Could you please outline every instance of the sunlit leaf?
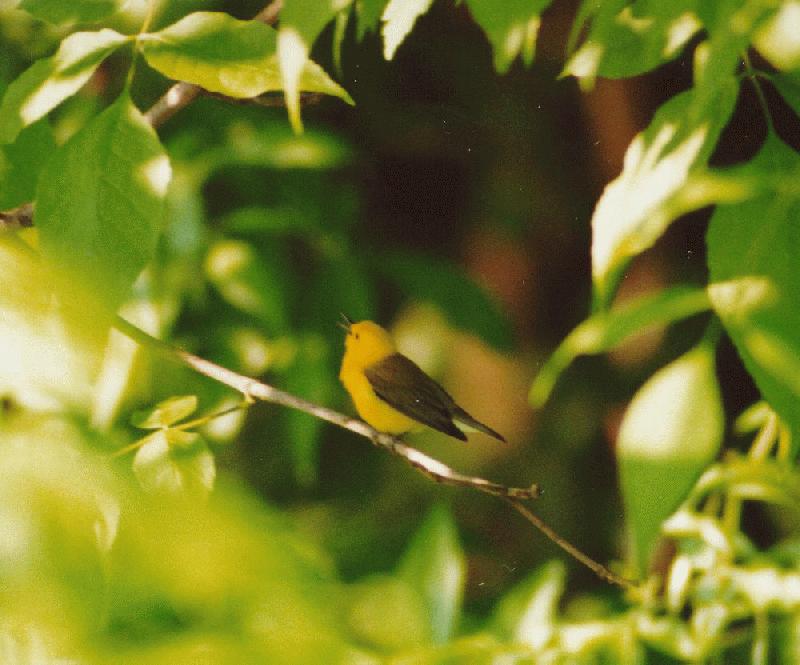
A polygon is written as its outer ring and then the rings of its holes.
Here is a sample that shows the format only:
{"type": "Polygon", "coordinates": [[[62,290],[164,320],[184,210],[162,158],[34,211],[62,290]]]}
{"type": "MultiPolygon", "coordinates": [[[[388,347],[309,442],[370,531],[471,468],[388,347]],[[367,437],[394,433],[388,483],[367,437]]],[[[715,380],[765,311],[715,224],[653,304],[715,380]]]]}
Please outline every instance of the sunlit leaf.
{"type": "Polygon", "coordinates": [[[597,9],[591,15],[591,27],[585,41],[571,57],[565,66],[563,74],[575,76],[589,84],[598,76],[613,78],[630,77],[646,72],[678,56],[687,42],[703,27],[695,11],[696,0],[674,0],[670,2],[659,0],[646,0],[631,4],[617,0],[603,3],[592,3],[597,9]]]}
{"type": "Polygon", "coordinates": [[[190,82],[212,91],[235,97],[253,97],[269,90],[281,89],[279,73],[274,59],[275,49],[275,31],[261,22],[238,20],[222,12],[195,12],[158,32],[140,36],[140,46],[147,63],[169,78],[190,82]]]}
{"type": "Polygon", "coordinates": [[[395,252],[379,256],[372,264],[373,268],[395,285],[407,297],[416,301],[433,304],[441,310],[453,326],[476,335],[500,350],[509,350],[513,344],[509,322],[494,299],[458,267],[438,259],[419,254],[395,252]]]}
{"type": "Polygon", "coordinates": [[[128,0],[71,0],[67,1],[61,0],[22,0],[19,7],[37,18],[54,24],[96,21],[112,14],[124,7],[128,0]]]}
{"type": "Polygon", "coordinates": [[[738,434],[744,434],[755,431],[763,427],[774,414],[768,404],[761,400],[746,408],[743,412],[738,415],[734,424],[734,432],[738,434]]]}
{"type": "Polygon", "coordinates": [[[453,634],[460,616],[466,566],[464,555],[460,546],[456,529],[448,510],[441,505],[433,508],[415,534],[398,567],[398,574],[420,593],[427,610],[433,642],[439,644],[447,642],[453,634]]]}
{"type": "Polygon", "coordinates": [[[36,220],[43,254],[60,273],[63,294],[67,300],[81,298],[83,294],[91,294],[111,312],[115,311],[138,275],[153,255],[160,228],[163,203],[171,173],[167,157],[155,133],[127,96],[123,95],[111,106],[95,118],[55,153],[42,173],[37,192],[36,220]]]}
{"type": "Polygon", "coordinates": [[[243,241],[231,240],[223,240],[214,244],[210,249],[205,262],[206,274],[224,298],[232,305],[243,311],[258,317],[273,332],[283,331],[287,326],[287,311],[284,289],[284,277],[273,262],[263,260],[250,244],[243,241]]]}
{"type": "Polygon", "coordinates": [[[526,65],[530,65],[533,60],[539,26],[541,22],[540,13],[550,4],[551,0],[509,0],[499,3],[488,0],[468,0],[468,6],[473,17],[487,35],[493,47],[495,68],[500,73],[506,72],[519,54],[526,65]]]}
{"type": "Polygon", "coordinates": [[[56,148],[52,130],[46,120],[41,120],[27,127],[20,132],[13,143],[0,147],[0,210],[6,210],[33,200],[39,175],[47,160],[56,148]]]}
{"type": "Polygon", "coordinates": [[[616,451],[620,473],[620,481],[628,526],[632,533],[633,556],[640,573],[644,573],[662,522],[678,507],[704,469],[717,455],[724,432],[724,414],[715,373],[714,346],[704,341],[699,346],[654,374],[635,395],[625,414],[619,430],[616,451]]]}
{"type": "Polygon", "coordinates": [[[566,569],[563,562],[555,560],[541,566],[512,588],[500,601],[495,609],[491,624],[493,631],[504,640],[530,645],[534,649],[539,650],[545,647],[554,633],[559,603],[564,590],[566,578],[566,569]]]}
{"type": "MultiPolygon", "coordinates": [[[[221,12],[195,12],[159,32],[139,36],[141,49],[148,63],[167,77],[192,83],[211,91],[238,98],[254,97],[264,93],[284,89],[284,83],[278,61],[275,30],[258,21],[241,21],[221,12]]],[[[340,97],[352,104],[350,96],[312,61],[304,60],[299,66],[296,79],[297,91],[319,92],[340,97]]]]}
{"type": "Polygon", "coordinates": [[[97,32],[82,32],[73,34],[64,39],[55,55],[38,61],[17,78],[7,89],[0,105],[0,143],[11,143],[21,129],[35,122],[78,91],[88,80],[104,59],[131,38],[109,29],[104,29],[97,32]]]}
{"type": "Polygon", "coordinates": [[[95,335],[97,323],[90,307],[82,308],[81,315],[84,325],[66,326],[62,310],[54,305],[50,273],[37,255],[14,234],[0,232],[0,340],[0,394],[10,397],[20,406],[40,411],[56,411],[67,409],[78,412],[86,408],[92,394],[95,368],[105,340],[105,334],[95,335]]]}
{"type": "Polygon", "coordinates": [[[347,11],[353,0],[286,0],[280,14],[281,27],[290,26],[298,32],[306,44],[311,46],[325,27],[338,13],[347,11]]]}
{"type": "MultiPolygon", "coordinates": [[[[767,191],[749,201],[733,206],[719,206],[713,214],[707,234],[708,256],[711,283],[708,288],[711,302],[763,396],[784,422],[796,431],[800,426],[800,411],[797,406],[800,398],[800,309],[800,273],[798,265],[800,198],[796,190],[774,192],[767,191]]],[[[795,182],[800,174],[800,155],[771,134],[758,155],[740,170],[744,173],[770,181],[781,176],[795,182]]]]}
{"type": "Polygon", "coordinates": [[[653,326],[671,323],[707,310],[711,305],[704,289],[683,287],[674,287],[632,301],[610,311],[600,311],[577,326],[562,342],[538,373],[530,391],[529,400],[534,407],[541,407],[550,395],[558,378],[578,355],[601,353],[610,350],[635,334],[644,332],[653,326]]]}
{"type": "Polygon", "coordinates": [[[384,57],[388,60],[392,59],[397,49],[410,32],[418,18],[427,12],[432,4],[432,0],[388,0],[382,15],[382,33],[384,40],[384,57]]]}
{"type": "Polygon", "coordinates": [[[134,458],[133,469],[139,481],[147,491],[161,491],[173,494],[185,493],[205,495],[212,490],[216,474],[215,459],[198,433],[176,430],[159,430],[147,436],[134,458]]]}
{"type": "Polygon", "coordinates": [[[689,114],[695,93],[690,91],[676,95],[659,109],[648,128],[634,138],[627,150],[622,173],[607,186],[596,206],[592,220],[592,272],[597,306],[606,307],[610,302],[621,273],[631,258],[652,246],[675,218],[691,210],[713,202],[715,194],[724,195],[725,191],[708,191],[702,197],[687,196],[686,187],[691,175],[708,159],[733,108],[738,89],[735,80],[731,79],[724,86],[720,84],[720,92],[713,106],[702,110],[702,115],[689,114]]]}
{"type": "Polygon", "coordinates": [[[141,429],[156,429],[170,426],[179,422],[195,412],[198,404],[197,395],[185,395],[172,397],[147,410],[135,413],[131,418],[131,425],[141,429]]]}
{"type": "Polygon", "coordinates": [[[800,15],[800,0],[786,0],[779,5],[778,11],[759,28],[754,37],[753,43],[758,50],[773,66],[783,70],[798,69],[800,65],[800,15]]]}

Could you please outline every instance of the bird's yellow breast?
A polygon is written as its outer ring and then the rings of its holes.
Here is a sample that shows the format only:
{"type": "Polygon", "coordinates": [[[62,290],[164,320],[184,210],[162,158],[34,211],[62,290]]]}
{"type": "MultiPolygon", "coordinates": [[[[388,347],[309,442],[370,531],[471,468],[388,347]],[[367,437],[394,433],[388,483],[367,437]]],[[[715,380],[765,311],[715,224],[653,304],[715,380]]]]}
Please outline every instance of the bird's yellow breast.
{"type": "Polygon", "coordinates": [[[379,398],[375,393],[365,375],[362,367],[358,364],[349,361],[346,354],[340,372],[340,379],[348,392],[360,417],[377,430],[393,434],[402,434],[420,427],[418,423],[401,413],[379,398]]]}

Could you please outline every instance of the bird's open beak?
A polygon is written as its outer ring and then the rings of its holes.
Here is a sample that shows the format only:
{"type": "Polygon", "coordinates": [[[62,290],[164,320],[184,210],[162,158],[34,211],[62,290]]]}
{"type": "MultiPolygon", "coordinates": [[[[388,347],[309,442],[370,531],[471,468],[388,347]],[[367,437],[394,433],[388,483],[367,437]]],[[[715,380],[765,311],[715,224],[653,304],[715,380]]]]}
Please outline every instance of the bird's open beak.
{"type": "Polygon", "coordinates": [[[348,318],[344,313],[340,313],[342,320],[336,323],[341,328],[347,333],[349,334],[351,326],[354,322],[348,318]]]}

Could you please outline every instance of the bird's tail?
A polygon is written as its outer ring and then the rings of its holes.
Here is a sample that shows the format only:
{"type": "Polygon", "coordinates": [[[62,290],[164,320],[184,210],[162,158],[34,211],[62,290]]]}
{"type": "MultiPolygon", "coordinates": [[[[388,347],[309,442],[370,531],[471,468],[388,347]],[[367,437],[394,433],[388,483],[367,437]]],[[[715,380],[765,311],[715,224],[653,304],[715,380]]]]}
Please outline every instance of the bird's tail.
{"type": "Polygon", "coordinates": [[[505,443],[506,439],[500,434],[491,428],[477,420],[458,406],[453,414],[453,418],[460,430],[469,431],[478,431],[486,434],[500,441],[505,443]]]}

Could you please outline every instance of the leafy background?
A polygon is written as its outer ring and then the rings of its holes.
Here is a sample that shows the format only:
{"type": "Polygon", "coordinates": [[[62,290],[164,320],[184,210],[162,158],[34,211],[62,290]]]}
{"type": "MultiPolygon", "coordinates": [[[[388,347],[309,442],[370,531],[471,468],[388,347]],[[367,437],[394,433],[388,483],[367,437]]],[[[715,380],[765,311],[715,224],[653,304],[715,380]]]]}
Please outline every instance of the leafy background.
{"type": "Polygon", "coordinates": [[[285,2],[278,30],[247,20],[263,7],[256,2],[21,1],[0,3],[0,209],[36,200],[35,228],[0,235],[0,390],[3,396],[0,448],[0,659],[4,662],[410,662],[796,662],[800,603],[797,536],[798,326],[797,162],[800,52],[797,3],[748,0],[657,2],[447,2],[285,2]],[[109,329],[116,311],[140,328],[233,369],[341,411],[352,408],[336,379],[342,341],[335,324],[340,312],[389,324],[403,349],[512,443],[507,448],[477,435],[465,446],[431,433],[413,442],[455,468],[517,485],[538,481],[546,492],[535,508],[558,532],[641,584],[627,593],[601,582],[546,541],[500,501],[431,483],[366,442],[302,413],[262,404],[208,421],[204,416],[237,407],[239,396],[109,329]],[[288,108],[264,108],[203,96],[153,132],[143,115],[176,77],[234,99],[269,94],[288,108]],[[301,92],[324,93],[301,110],[301,92]]]}

